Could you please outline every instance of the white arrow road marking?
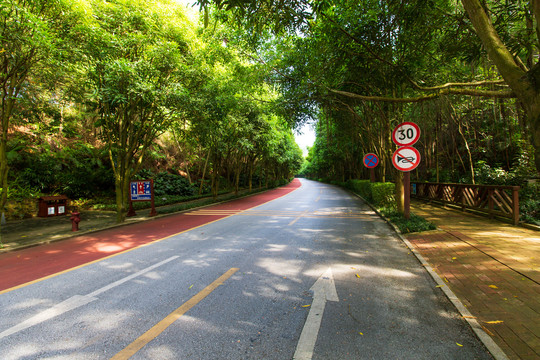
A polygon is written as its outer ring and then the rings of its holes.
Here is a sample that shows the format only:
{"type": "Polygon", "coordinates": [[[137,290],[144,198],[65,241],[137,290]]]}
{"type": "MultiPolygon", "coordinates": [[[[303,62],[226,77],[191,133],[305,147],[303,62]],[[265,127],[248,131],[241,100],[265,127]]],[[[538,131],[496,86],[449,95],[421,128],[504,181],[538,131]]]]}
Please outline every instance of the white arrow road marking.
{"type": "Polygon", "coordinates": [[[338,302],[339,300],[336,289],[331,268],[328,269],[315,283],[310,290],[314,292],[312,305],[311,307],[303,329],[294,355],[292,360],[311,360],[321,323],[325,307],[327,301],[333,301],[338,302]]]}
{"type": "Polygon", "coordinates": [[[180,256],[174,256],[167,259],[142,270],[103,287],[87,295],[75,295],[68,299],[8,329],[0,333],[0,339],[11,335],[28,328],[63,314],[94,301],[99,299],[95,296],[100,294],[148,272],[177,258],[180,256]]]}

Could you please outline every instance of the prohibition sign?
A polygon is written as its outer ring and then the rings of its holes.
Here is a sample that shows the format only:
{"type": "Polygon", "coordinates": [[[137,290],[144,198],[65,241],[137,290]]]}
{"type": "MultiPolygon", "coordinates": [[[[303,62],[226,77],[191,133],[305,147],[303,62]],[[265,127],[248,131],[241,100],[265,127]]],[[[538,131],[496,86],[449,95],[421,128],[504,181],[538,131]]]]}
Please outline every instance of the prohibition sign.
{"type": "Polygon", "coordinates": [[[379,160],[376,154],[370,153],[369,153],[364,156],[363,161],[364,165],[368,168],[374,168],[378,165],[379,161],[379,160]]]}
{"type": "Polygon", "coordinates": [[[404,122],[396,126],[392,133],[392,139],[395,144],[399,146],[410,146],[417,142],[420,136],[420,129],[418,125],[412,122],[404,122]]]}
{"type": "Polygon", "coordinates": [[[409,146],[404,146],[406,147],[401,147],[397,149],[394,153],[392,157],[392,162],[395,168],[400,171],[407,172],[414,170],[418,166],[420,162],[421,158],[420,154],[416,148],[409,146]]]}

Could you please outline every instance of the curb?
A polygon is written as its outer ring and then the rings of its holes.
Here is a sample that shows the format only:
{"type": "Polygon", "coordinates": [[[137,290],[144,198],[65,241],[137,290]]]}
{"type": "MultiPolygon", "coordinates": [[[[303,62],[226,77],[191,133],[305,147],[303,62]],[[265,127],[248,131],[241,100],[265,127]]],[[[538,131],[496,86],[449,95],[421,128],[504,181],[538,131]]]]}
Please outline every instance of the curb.
{"type": "Polygon", "coordinates": [[[510,360],[504,352],[484,330],[476,319],[463,304],[448,286],[434,270],[425,259],[401,233],[397,227],[392,223],[373,206],[357,193],[351,192],[363,201],[394,230],[396,234],[415,256],[416,258],[426,270],[446,296],[455,307],[462,317],[469,325],[477,336],[494,358],[496,360],[510,360]]]}

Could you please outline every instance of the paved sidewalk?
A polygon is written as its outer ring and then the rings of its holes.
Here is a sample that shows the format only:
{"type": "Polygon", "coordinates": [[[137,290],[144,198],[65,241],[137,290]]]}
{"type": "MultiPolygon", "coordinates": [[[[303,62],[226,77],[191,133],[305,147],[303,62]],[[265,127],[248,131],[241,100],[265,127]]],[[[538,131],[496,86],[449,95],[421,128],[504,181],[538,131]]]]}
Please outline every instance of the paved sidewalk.
{"type": "Polygon", "coordinates": [[[525,229],[480,216],[413,200],[411,206],[412,212],[423,217],[437,225],[438,230],[406,235],[407,238],[423,256],[474,316],[485,330],[510,359],[540,359],[540,231],[525,229]]]}

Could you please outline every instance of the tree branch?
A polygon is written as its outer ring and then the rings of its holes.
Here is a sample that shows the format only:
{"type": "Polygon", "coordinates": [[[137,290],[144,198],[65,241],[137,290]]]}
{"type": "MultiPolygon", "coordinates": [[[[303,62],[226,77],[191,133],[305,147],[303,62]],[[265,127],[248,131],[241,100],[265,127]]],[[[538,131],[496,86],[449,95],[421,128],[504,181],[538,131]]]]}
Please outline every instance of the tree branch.
{"type": "Polygon", "coordinates": [[[351,98],[367,101],[402,103],[415,103],[432,100],[444,95],[463,95],[483,97],[502,98],[516,98],[515,94],[511,91],[494,91],[488,90],[466,89],[461,89],[447,88],[436,93],[422,96],[405,98],[400,98],[377,96],[366,96],[344,91],[327,88],[330,92],[351,98]]]}
{"type": "Polygon", "coordinates": [[[323,13],[321,15],[333,24],[344,34],[349,38],[363,47],[376,59],[390,66],[400,72],[412,85],[415,89],[423,91],[435,91],[453,87],[472,87],[489,85],[500,84],[504,84],[504,80],[481,81],[466,83],[459,82],[451,83],[447,83],[443,85],[430,87],[425,87],[420,85],[406,74],[400,66],[395,64],[380,56],[367,44],[365,42],[353,35],[342,27],[334,20],[323,13]]]}
{"type": "Polygon", "coordinates": [[[468,14],[474,28],[478,36],[481,40],[490,58],[496,65],[500,73],[507,83],[514,91],[518,91],[523,94],[529,90],[524,85],[521,80],[526,73],[516,62],[514,57],[502,42],[493,26],[491,20],[479,0],[460,0],[468,14]]]}

